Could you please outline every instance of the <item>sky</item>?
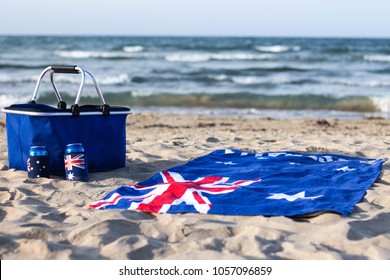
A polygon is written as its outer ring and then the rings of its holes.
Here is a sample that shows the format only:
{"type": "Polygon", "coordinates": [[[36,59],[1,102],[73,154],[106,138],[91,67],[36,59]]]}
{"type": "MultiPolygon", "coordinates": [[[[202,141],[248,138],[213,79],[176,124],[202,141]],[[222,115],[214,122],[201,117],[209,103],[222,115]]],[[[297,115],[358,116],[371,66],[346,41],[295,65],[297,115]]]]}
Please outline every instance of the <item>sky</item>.
{"type": "Polygon", "coordinates": [[[7,35],[126,35],[169,36],[288,36],[311,37],[373,37],[390,38],[390,0],[226,0],[112,0],[108,1],[88,0],[0,0],[0,34],[7,35]]]}

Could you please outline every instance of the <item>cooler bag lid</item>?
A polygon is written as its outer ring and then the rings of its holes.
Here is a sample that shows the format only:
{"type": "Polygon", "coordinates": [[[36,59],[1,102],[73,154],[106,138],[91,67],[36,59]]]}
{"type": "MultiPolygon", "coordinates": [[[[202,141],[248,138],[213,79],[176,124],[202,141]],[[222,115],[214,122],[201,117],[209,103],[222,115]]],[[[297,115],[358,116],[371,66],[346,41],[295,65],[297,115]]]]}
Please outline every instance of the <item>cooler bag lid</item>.
{"type": "Polygon", "coordinates": [[[3,112],[13,114],[18,114],[34,116],[68,116],[91,115],[102,115],[133,114],[130,108],[122,106],[111,106],[106,103],[99,86],[95,79],[91,73],[77,66],[47,66],[40,75],[36,84],[31,101],[27,104],[17,104],[6,107],[1,110],[3,112]],[[69,108],[67,108],[67,104],[63,100],[54,81],[54,73],[73,74],[81,74],[81,82],[74,104],[69,108]],[[50,78],[58,103],[57,108],[43,104],[38,104],[36,102],[40,85],[43,78],[47,72],[50,72],[50,78]],[[91,79],[98,95],[101,105],[79,105],[82,91],[85,83],[85,76],[89,76],[91,79]]]}

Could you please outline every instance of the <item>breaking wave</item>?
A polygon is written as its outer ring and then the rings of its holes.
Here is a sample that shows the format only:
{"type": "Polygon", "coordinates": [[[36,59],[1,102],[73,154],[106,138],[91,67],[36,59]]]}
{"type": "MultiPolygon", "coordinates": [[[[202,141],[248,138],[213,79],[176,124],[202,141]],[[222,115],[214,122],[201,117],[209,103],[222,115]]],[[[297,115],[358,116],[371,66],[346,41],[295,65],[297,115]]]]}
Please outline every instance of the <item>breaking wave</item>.
{"type": "Polygon", "coordinates": [[[127,59],[142,58],[143,56],[138,55],[136,51],[129,52],[127,51],[124,52],[118,51],[107,52],[93,51],[73,50],[71,51],[55,51],[54,54],[59,57],[65,58],[82,59],[94,58],[107,59],[127,59]]]}
{"type": "Polygon", "coordinates": [[[363,58],[364,60],[374,62],[390,62],[390,55],[364,55],[363,58]]]}
{"type": "Polygon", "coordinates": [[[292,51],[300,51],[302,47],[298,46],[290,46],[278,45],[274,45],[272,46],[256,46],[255,49],[261,52],[278,53],[292,51]]]}
{"type": "MultiPolygon", "coordinates": [[[[117,75],[96,77],[99,84],[104,85],[117,85],[124,84],[130,82],[130,80],[127,74],[119,74],[117,75]]],[[[38,79],[38,76],[29,76],[23,77],[13,76],[4,74],[0,74],[0,83],[8,84],[25,83],[36,83],[38,79]]],[[[55,83],[59,83],[80,84],[80,77],[76,76],[62,75],[60,74],[55,77],[55,83]]],[[[92,84],[92,81],[90,79],[86,79],[85,82],[87,84],[92,84]]],[[[49,83],[49,79],[43,79],[41,83],[49,83]]]]}
{"type": "Polygon", "coordinates": [[[136,52],[140,52],[144,51],[144,47],[142,46],[125,46],[124,48],[123,46],[123,51],[125,52],[132,53],[136,52]]]}
{"type": "Polygon", "coordinates": [[[7,95],[0,95],[0,106],[1,108],[12,105],[13,104],[26,103],[30,100],[31,96],[24,96],[18,97],[7,95]]]}
{"type": "Polygon", "coordinates": [[[370,97],[370,98],[375,106],[380,112],[389,113],[390,113],[390,96],[380,96],[375,97],[370,97]]]}
{"type": "MultiPolygon", "coordinates": [[[[105,93],[104,95],[107,103],[112,105],[141,106],[157,106],[161,107],[168,106],[189,107],[187,108],[198,107],[242,108],[271,109],[296,110],[332,110],[358,112],[390,112],[390,99],[386,97],[382,97],[372,98],[364,96],[350,96],[338,97],[327,95],[315,95],[311,94],[293,95],[273,95],[246,93],[214,94],[199,93],[185,94],[161,93],[148,91],[136,90],[131,92],[111,93],[105,93]]],[[[99,104],[99,100],[95,94],[87,95],[82,99],[85,104],[99,104]]],[[[55,103],[56,101],[54,94],[42,94],[41,103],[55,103]]],[[[65,92],[60,95],[73,101],[75,95],[68,95],[68,97],[65,92]]]]}
{"type": "Polygon", "coordinates": [[[273,59],[273,55],[269,54],[257,54],[239,53],[224,54],[222,53],[218,54],[218,53],[214,54],[206,53],[179,54],[170,54],[165,57],[166,60],[172,62],[204,62],[212,60],[233,60],[231,61],[238,60],[268,60],[273,59]]]}

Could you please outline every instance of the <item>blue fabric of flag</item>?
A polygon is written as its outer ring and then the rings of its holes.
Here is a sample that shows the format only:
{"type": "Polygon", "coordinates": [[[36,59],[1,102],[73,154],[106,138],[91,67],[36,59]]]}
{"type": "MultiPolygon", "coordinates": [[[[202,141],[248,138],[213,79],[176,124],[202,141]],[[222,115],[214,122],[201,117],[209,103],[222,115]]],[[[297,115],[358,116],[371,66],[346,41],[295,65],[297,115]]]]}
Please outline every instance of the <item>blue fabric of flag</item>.
{"type": "Polygon", "coordinates": [[[358,158],[333,154],[307,154],[292,152],[280,152],[250,153],[233,149],[224,149],[215,151],[207,155],[196,158],[183,165],[174,167],[154,175],[145,181],[134,185],[123,186],[109,193],[102,199],[91,204],[90,208],[101,209],[126,209],[158,213],[179,213],[194,212],[225,215],[276,215],[289,216],[304,215],[327,211],[348,215],[352,212],[355,204],[359,202],[381,173],[382,166],[386,159],[378,159],[358,158]]]}

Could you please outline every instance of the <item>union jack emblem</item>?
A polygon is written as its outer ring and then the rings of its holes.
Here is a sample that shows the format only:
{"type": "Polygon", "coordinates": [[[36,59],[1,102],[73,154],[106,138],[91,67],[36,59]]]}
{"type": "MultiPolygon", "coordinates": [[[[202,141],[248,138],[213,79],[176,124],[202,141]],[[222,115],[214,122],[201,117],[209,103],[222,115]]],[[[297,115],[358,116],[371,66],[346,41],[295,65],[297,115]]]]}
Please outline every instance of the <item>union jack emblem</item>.
{"type": "Polygon", "coordinates": [[[73,155],[66,155],[64,161],[65,169],[69,171],[73,170],[73,167],[76,167],[81,169],[85,169],[85,163],[84,154],[79,154],[73,157],[71,156],[73,155]]]}
{"type": "Polygon", "coordinates": [[[213,176],[202,177],[192,181],[186,180],[178,173],[166,171],[159,172],[164,182],[151,186],[129,185],[127,187],[137,192],[143,192],[139,195],[121,195],[117,192],[112,193],[110,197],[96,202],[90,205],[91,208],[99,209],[104,208],[110,205],[115,205],[123,198],[131,203],[129,209],[156,213],[167,213],[172,205],[178,205],[184,203],[188,205],[192,205],[199,213],[207,213],[213,205],[204,194],[205,193],[217,195],[229,193],[242,186],[247,186],[262,179],[252,180],[240,180],[232,183],[228,183],[229,177],[213,176]]]}

